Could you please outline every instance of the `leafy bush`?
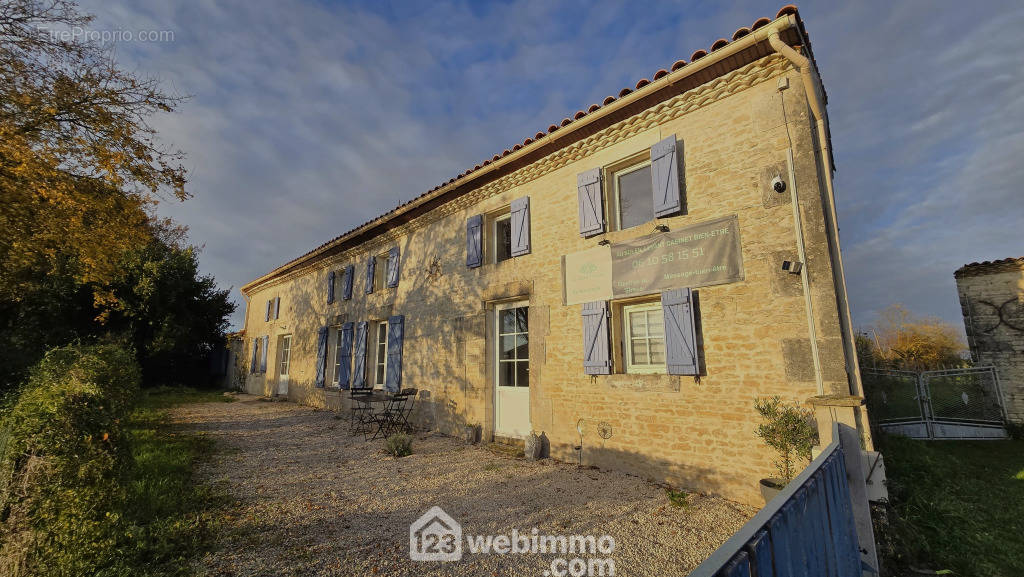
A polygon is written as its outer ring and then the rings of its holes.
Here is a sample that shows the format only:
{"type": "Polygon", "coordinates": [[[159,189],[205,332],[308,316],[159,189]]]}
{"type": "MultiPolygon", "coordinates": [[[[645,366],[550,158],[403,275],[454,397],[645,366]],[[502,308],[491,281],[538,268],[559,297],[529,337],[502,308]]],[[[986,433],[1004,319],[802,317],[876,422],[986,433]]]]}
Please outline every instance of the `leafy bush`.
{"type": "Polygon", "coordinates": [[[671,505],[678,508],[688,509],[690,505],[688,500],[690,493],[684,490],[675,490],[671,488],[666,488],[666,495],[671,505]]]}
{"type": "Polygon", "coordinates": [[[412,437],[403,433],[398,433],[390,436],[386,439],[385,446],[386,452],[398,458],[410,455],[412,452],[412,437]]]}
{"type": "Polygon", "coordinates": [[[757,426],[756,434],[770,447],[777,451],[778,457],[774,463],[781,478],[788,482],[795,476],[796,470],[794,464],[797,458],[811,462],[811,448],[817,440],[817,433],[812,412],[794,405],[784,405],[778,395],[770,398],[760,398],[755,400],[755,407],[765,422],[757,426]]]}
{"type": "Polygon", "coordinates": [[[3,422],[0,444],[0,571],[4,575],[77,575],[96,574],[100,568],[110,563],[117,550],[117,505],[122,498],[118,480],[130,460],[124,439],[123,422],[138,392],[140,371],[133,352],[115,345],[67,346],[49,351],[33,371],[29,380],[3,422]]]}

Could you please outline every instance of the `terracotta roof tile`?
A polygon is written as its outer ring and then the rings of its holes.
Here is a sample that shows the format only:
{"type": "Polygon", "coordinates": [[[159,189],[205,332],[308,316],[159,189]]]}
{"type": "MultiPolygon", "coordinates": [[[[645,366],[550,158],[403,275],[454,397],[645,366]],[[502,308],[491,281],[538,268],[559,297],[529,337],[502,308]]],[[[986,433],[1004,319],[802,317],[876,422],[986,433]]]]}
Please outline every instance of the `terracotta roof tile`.
{"type": "MultiPolygon", "coordinates": [[[[472,168],[416,197],[385,214],[359,225],[310,251],[275,269],[260,279],[276,273],[282,272],[311,254],[376,221],[383,218],[433,192],[452,184],[477,170],[542,139],[562,127],[569,125],[575,120],[579,120],[622,97],[629,95],[634,89],[625,86],[616,96],[608,96],[599,104],[593,104],[584,110],[577,111],[572,119],[564,118],[560,125],[550,124],[546,133],[542,131],[537,132],[532,139],[528,138],[521,144],[515,144],[511,150],[506,149],[500,154],[495,155],[472,168]]],[[[806,51],[810,54],[810,43],[795,5],[785,5],[778,11],[776,18],[788,15],[795,15],[800,34],[806,46],[806,51]]],[[[735,31],[731,37],[733,42],[772,22],[769,18],[758,18],[750,27],[741,27],[735,31]]],[[[710,48],[710,52],[718,51],[731,43],[728,39],[720,38],[714,42],[710,48]]],[[[690,59],[690,63],[708,55],[709,51],[701,49],[694,52],[690,59]]],[[[686,66],[688,61],[680,59],[672,64],[670,70],[673,72],[686,66]]],[[[652,76],[655,81],[667,76],[670,72],[661,68],[652,76]]],[[[650,80],[642,78],[635,84],[635,91],[651,84],[650,80]]],[[[987,263],[973,263],[963,268],[987,263]]]]}
{"type": "Polygon", "coordinates": [[[954,277],[959,278],[966,276],[974,276],[1008,271],[1020,268],[1024,268],[1024,257],[1017,257],[989,261],[973,262],[965,265],[961,267],[954,272],[954,277]]]}

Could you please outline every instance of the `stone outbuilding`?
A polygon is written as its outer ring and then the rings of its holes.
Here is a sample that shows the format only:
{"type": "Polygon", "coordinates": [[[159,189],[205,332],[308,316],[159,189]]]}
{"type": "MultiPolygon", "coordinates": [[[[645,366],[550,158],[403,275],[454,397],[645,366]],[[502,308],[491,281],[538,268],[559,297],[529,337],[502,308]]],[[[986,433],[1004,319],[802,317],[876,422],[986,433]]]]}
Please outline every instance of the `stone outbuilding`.
{"type": "Polygon", "coordinates": [[[1024,424],[1024,256],[992,261],[976,262],[962,266],[954,274],[971,355],[975,364],[995,367],[999,380],[1008,421],[1024,424]]]}
{"type": "Polygon", "coordinates": [[[469,425],[479,426],[486,440],[511,441],[542,433],[553,458],[618,469],[747,502],[760,502],[757,479],[771,474],[771,454],[756,436],[755,397],[774,395],[803,404],[813,397],[820,414],[848,421],[867,431],[840,254],[824,93],[803,22],[794,7],[787,6],[773,19],[763,18],[616,93],[555,123],[374,220],[365,223],[245,284],[245,387],[250,393],[284,395],[297,402],[332,408],[347,408],[350,388],[418,389],[416,423],[458,435],[469,425]]]}

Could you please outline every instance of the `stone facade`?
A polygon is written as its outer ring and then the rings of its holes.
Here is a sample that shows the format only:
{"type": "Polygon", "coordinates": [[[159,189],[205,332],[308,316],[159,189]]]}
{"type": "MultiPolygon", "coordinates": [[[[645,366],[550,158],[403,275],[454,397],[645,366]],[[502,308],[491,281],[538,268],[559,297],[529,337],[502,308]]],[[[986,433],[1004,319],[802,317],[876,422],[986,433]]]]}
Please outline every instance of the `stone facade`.
{"type": "Polygon", "coordinates": [[[999,261],[969,264],[957,270],[955,276],[966,331],[973,361],[979,365],[996,367],[1008,420],[1024,424],[1024,258],[1014,258],[999,261]]]}
{"type": "Polygon", "coordinates": [[[628,470],[650,478],[751,503],[760,503],[757,480],[772,473],[770,452],[755,436],[754,397],[776,394],[799,404],[818,394],[801,276],[781,270],[782,260],[799,261],[791,195],[772,191],[771,178],[780,174],[787,180],[787,149],[792,148],[801,215],[824,393],[843,395],[860,390],[855,376],[848,376],[834,272],[821,151],[799,73],[781,56],[771,54],[616,122],[586,138],[339,252],[258,280],[242,288],[248,300],[245,363],[254,338],[271,335],[266,374],[246,374],[245,388],[256,395],[275,392],[280,335],[293,335],[288,397],[300,403],[335,408],[346,404],[345,392],[314,386],[318,331],[324,325],[405,315],[403,386],[419,388],[417,422],[444,432],[459,433],[466,423],[480,424],[486,440],[494,431],[494,346],[492,337],[495,304],[512,299],[529,299],[530,419],[533,430],[547,437],[551,457],[574,462],[582,438],[584,464],[628,470]],[[563,306],[561,256],[608,240],[615,242],[651,234],[655,223],[677,228],[732,215],[738,215],[745,281],[696,289],[698,334],[702,371],[699,377],[656,374],[584,375],[581,305],[563,306]],[[679,141],[685,208],[682,214],[587,239],[581,238],[577,222],[577,173],[610,165],[642,152],[671,134],[679,141]],[[466,267],[466,221],[470,216],[495,212],[523,195],[531,198],[531,254],[475,268],[466,267]],[[364,294],[365,258],[397,245],[402,253],[399,286],[364,294]],[[352,300],[325,301],[326,275],[353,263],[356,273],[352,300]],[[265,322],[266,301],[281,297],[278,319],[265,322]],[[598,435],[601,422],[610,438],[598,435]]]}

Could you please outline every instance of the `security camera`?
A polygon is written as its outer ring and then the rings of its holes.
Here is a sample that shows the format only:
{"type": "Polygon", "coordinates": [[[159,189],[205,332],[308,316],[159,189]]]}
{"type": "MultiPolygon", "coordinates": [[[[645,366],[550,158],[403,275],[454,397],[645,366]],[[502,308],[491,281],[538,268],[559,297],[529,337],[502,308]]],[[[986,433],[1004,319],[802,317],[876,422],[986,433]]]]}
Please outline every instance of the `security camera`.
{"type": "Polygon", "coordinates": [[[775,176],[772,181],[772,186],[773,190],[777,193],[781,193],[785,192],[786,188],[786,183],[782,180],[780,176],[775,176]]]}

